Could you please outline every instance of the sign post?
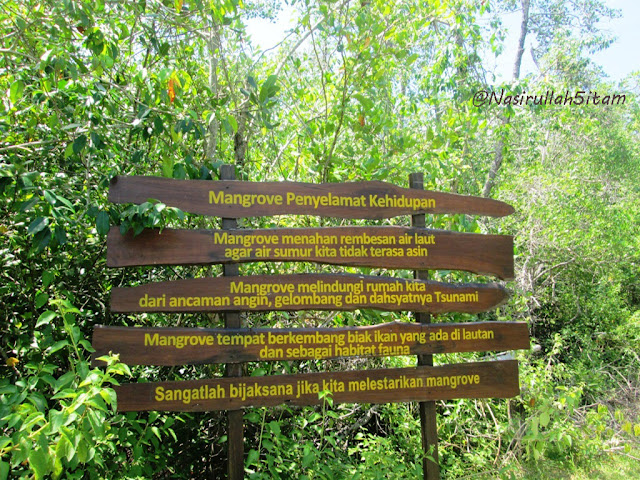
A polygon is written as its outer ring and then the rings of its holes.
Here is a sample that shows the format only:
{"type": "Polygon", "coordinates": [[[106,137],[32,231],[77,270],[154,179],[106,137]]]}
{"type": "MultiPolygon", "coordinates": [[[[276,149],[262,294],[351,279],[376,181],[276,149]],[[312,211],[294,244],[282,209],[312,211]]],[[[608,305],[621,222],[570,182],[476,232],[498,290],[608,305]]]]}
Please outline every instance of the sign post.
{"type": "Polygon", "coordinates": [[[94,366],[101,364],[96,359],[113,351],[119,353],[121,362],[131,365],[179,366],[183,365],[264,361],[316,360],[342,358],[355,356],[376,357],[403,355],[427,355],[442,353],[516,350],[529,348],[528,329],[525,322],[503,322],[437,323],[423,324],[397,321],[383,324],[355,327],[227,329],[154,327],[149,328],[108,326],[97,325],[93,331],[94,366]]]}
{"type": "Polygon", "coordinates": [[[401,269],[445,269],[462,270],[478,274],[491,275],[507,280],[513,273],[513,237],[506,235],[489,235],[393,226],[342,226],[337,227],[217,230],[146,230],[136,236],[131,233],[121,235],[118,227],[112,227],[108,237],[107,265],[111,267],[150,265],[222,264],[265,261],[314,262],[324,264],[401,269]]]}
{"type": "Polygon", "coordinates": [[[483,235],[425,229],[425,213],[456,213],[501,216],[514,212],[511,206],[494,200],[424,190],[422,173],[409,175],[410,189],[381,182],[362,182],[321,185],[286,182],[245,182],[235,180],[234,166],[223,165],[219,181],[178,180],[149,177],[117,177],[112,180],[108,199],[117,203],[144,202],[151,198],[192,213],[222,217],[221,230],[146,230],[138,236],[120,234],[115,227],[108,235],[107,265],[112,266],[223,264],[223,276],[151,283],[129,288],[112,288],[111,305],[112,312],[222,312],[225,328],[135,328],[95,326],[93,340],[94,360],[109,352],[119,353],[124,363],[145,365],[226,364],[225,376],[213,379],[126,384],[116,387],[119,411],[228,411],[228,480],[241,480],[244,476],[244,442],[243,407],[282,405],[320,405],[320,392],[330,391],[334,402],[356,403],[419,402],[424,480],[439,480],[438,450],[435,400],[462,398],[508,398],[519,394],[517,361],[494,361],[433,366],[433,353],[523,349],[529,346],[527,324],[516,322],[431,323],[431,314],[450,312],[476,313],[490,310],[508,299],[508,291],[496,283],[451,284],[429,280],[429,269],[455,269],[507,279],[513,278],[513,237],[504,235],[483,235]],[[358,327],[326,328],[243,329],[240,311],[356,310],[363,308],[413,312],[417,322],[396,322],[358,327]],[[391,356],[418,355],[417,367],[405,368],[243,377],[243,362],[264,361],[314,360],[363,356],[391,356]],[[413,227],[366,226],[265,229],[256,230],[238,229],[236,218],[280,214],[318,215],[328,217],[378,219],[411,214],[413,227]],[[261,261],[308,261],[325,264],[414,270],[414,279],[350,274],[296,274],[239,276],[239,263],[261,261]]]}
{"type": "MultiPolygon", "coordinates": [[[[242,480],[244,477],[244,432],[243,413],[242,409],[231,409],[227,412],[228,430],[228,480],[242,480]]],[[[239,311],[232,311],[224,314],[225,329],[240,329],[242,324],[239,311]]],[[[234,378],[242,376],[242,363],[226,363],[226,376],[234,378]]],[[[222,180],[236,180],[235,171],[233,165],[221,165],[220,174],[222,180]]],[[[240,274],[238,264],[225,264],[223,267],[223,273],[225,277],[236,277],[240,274]]],[[[237,220],[234,218],[222,218],[222,230],[237,229],[237,220]]]]}
{"type": "MultiPolygon", "coordinates": [[[[434,401],[424,401],[419,403],[419,407],[423,450],[423,476],[424,480],[436,480],[440,478],[439,469],[439,462],[437,432],[437,427],[436,406],[434,401]]],[[[412,173],[409,178],[410,188],[424,190],[423,177],[423,173],[412,173]]],[[[431,323],[431,314],[424,312],[415,312],[414,314],[420,324],[427,325],[431,323]]],[[[412,215],[412,227],[425,228],[425,214],[412,215]]],[[[418,365],[433,366],[433,356],[429,354],[418,355],[418,365]]],[[[429,274],[427,270],[414,270],[414,278],[422,280],[428,280],[429,274]]]]}
{"type": "Polygon", "coordinates": [[[458,398],[508,398],[519,394],[517,360],[455,364],[433,367],[424,366],[356,371],[329,372],[251,377],[228,377],[215,379],[124,384],[114,388],[118,396],[118,410],[123,411],[150,411],[154,410],[183,411],[237,410],[249,406],[265,407],[285,404],[293,406],[320,405],[323,401],[318,394],[330,389],[334,403],[379,403],[439,400],[458,398]]]}

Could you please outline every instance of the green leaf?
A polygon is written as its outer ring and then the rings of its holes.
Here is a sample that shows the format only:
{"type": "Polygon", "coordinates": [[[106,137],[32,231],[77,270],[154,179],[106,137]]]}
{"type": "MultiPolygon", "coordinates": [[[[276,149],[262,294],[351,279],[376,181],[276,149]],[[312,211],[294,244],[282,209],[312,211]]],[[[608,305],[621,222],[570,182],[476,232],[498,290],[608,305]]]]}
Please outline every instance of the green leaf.
{"type": "Polygon", "coordinates": [[[131,160],[131,162],[136,164],[140,162],[144,157],[144,151],[142,150],[136,150],[133,154],[131,160]]]}
{"type": "Polygon", "coordinates": [[[66,159],[70,157],[74,152],[74,143],[67,144],[67,146],[64,153],[64,158],[66,159]]]}
{"type": "Polygon", "coordinates": [[[222,120],[222,124],[225,130],[228,135],[232,135],[234,134],[234,130],[229,121],[226,118],[222,120]]]}
{"type": "Polygon", "coordinates": [[[82,134],[75,139],[73,143],[72,149],[74,154],[78,154],[82,152],[82,151],[85,147],[87,142],[87,138],[86,135],[82,134]]]}
{"type": "Polygon", "coordinates": [[[247,465],[251,466],[257,464],[257,463],[259,459],[259,452],[252,448],[249,452],[247,459],[247,465]]]}
{"type": "Polygon", "coordinates": [[[165,56],[169,53],[170,49],[170,44],[167,42],[163,42],[160,46],[158,51],[160,56],[165,56]]]}
{"type": "Polygon", "coordinates": [[[169,158],[165,158],[162,162],[162,173],[164,177],[171,178],[173,177],[173,171],[174,163],[173,159],[169,158]]]}
{"type": "Polygon", "coordinates": [[[56,456],[55,455],[54,460],[52,475],[52,479],[54,480],[58,480],[60,477],[63,471],[62,463],[60,457],[56,456]]]}
{"type": "Polygon", "coordinates": [[[34,235],[39,232],[43,230],[49,223],[49,222],[48,218],[42,217],[38,217],[32,222],[28,228],[28,234],[34,235]]]}
{"type": "Polygon", "coordinates": [[[13,82],[10,88],[10,99],[13,104],[17,103],[22,97],[24,90],[25,86],[22,81],[18,80],[18,81],[13,82]]]}
{"type": "Polygon", "coordinates": [[[50,310],[47,310],[40,315],[37,322],[35,326],[36,329],[42,325],[51,323],[51,321],[56,315],[56,313],[50,310]]]}
{"type": "MultiPolygon", "coordinates": [[[[76,449],[77,451],[77,456],[80,463],[84,463],[87,461],[88,455],[88,449],[86,440],[83,439],[85,438],[80,438],[76,449]]],[[[78,434],[80,434],[81,435],[79,431],[78,434]]]]}
{"type": "Polygon", "coordinates": [[[0,480],[7,480],[9,471],[9,463],[4,462],[0,458],[0,480]]]}
{"type": "Polygon", "coordinates": [[[303,456],[302,465],[303,468],[307,468],[313,461],[316,457],[317,456],[313,453],[309,453],[303,456]]]}
{"type": "Polygon", "coordinates": [[[57,379],[56,384],[55,391],[57,391],[62,388],[67,386],[72,383],[76,375],[72,372],[67,372],[61,376],[57,379]]]}
{"type": "Polygon", "coordinates": [[[94,147],[99,150],[104,149],[106,145],[105,144],[102,139],[102,138],[98,133],[92,132],[90,135],[91,142],[94,147]]]}
{"type": "Polygon", "coordinates": [[[539,419],[537,418],[533,418],[531,422],[531,426],[532,432],[534,437],[538,437],[539,431],[539,419]]]}
{"type": "Polygon", "coordinates": [[[260,415],[256,412],[251,412],[245,415],[244,414],[244,419],[251,423],[260,423],[261,421],[261,415],[260,415]]]}
{"type": "Polygon", "coordinates": [[[276,75],[270,75],[267,79],[263,84],[260,90],[259,96],[260,102],[265,102],[265,100],[272,97],[276,94],[279,89],[276,85],[277,77],[276,75]]]}
{"type": "Polygon", "coordinates": [[[370,109],[374,107],[374,103],[371,99],[367,98],[361,94],[354,94],[353,96],[361,105],[367,109],[370,109]]]}
{"type": "Polygon", "coordinates": [[[60,245],[64,245],[67,241],[67,236],[65,231],[62,227],[58,226],[56,226],[54,232],[55,237],[58,242],[60,245]]]}
{"type": "Polygon", "coordinates": [[[107,404],[112,405],[116,405],[117,399],[117,398],[116,394],[114,390],[109,388],[105,388],[100,390],[100,395],[107,404]]]}
{"type": "Polygon", "coordinates": [[[50,270],[45,270],[42,274],[42,288],[47,288],[51,283],[55,277],[56,275],[54,271],[50,270]]]}
{"type": "Polygon", "coordinates": [[[275,421],[271,421],[269,424],[269,426],[272,432],[276,435],[280,435],[281,431],[279,423],[275,421]]]}
{"type": "Polygon", "coordinates": [[[43,195],[46,201],[50,203],[53,206],[55,206],[57,202],[55,197],[53,193],[49,190],[44,190],[43,195]]]}
{"type": "Polygon", "coordinates": [[[54,353],[68,345],[70,343],[66,340],[60,340],[55,343],[55,344],[51,346],[48,352],[50,355],[54,353]]]}
{"type": "Polygon", "coordinates": [[[173,177],[179,179],[186,179],[187,175],[184,165],[179,163],[179,164],[175,165],[173,177]]]}
{"type": "Polygon", "coordinates": [[[36,296],[35,301],[36,308],[40,308],[47,303],[49,297],[47,293],[41,292],[36,296]]]}
{"type": "Polygon", "coordinates": [[[44,478],[51,470],[50,463],[50,458],[48,452],[40,448],[31,450],[28,456],[28,460],[31,467],[34,473],[36,480],[44,478]]]}
{"type": "Polygon", "coordinates": [[[90,373],[79,385],[79,387],[83,387],[90,384],[95,383],[97,383],[100,379],[100,374],[94,371],[95,372],[90,373]]]}
{"type": "Polygon", "coordinates": [[[101,56],[102,61],[104,66],[108,68],[110,68],[112,67],[114,63],[114,59],[110,56],[105,54],[101,56]]]}
{"type": "MultiPolygon", "coordinates": [[[[0,395],[1,395],[12,394],[10,395],[16,394],[18,390],[16,386],[14,385],[8,384],[10,385],[6,385],[0,386],[0,395]]],[[[7,437],[2,437],[0,440],[2,440],[7,437]]]]}
{"type": "Polygon", "coordinates": [[[109,215],[104,211],[100,211],[97,216],[96,221],[96,227],[98,234],[103,236],[108,234],[110,226],[109,215]]]}
{"type": "Polygon", "coordinates": [[[47,227],[46,227],[34,236],[34,242],[33,242],[36,247],[37,251],[40,252],[50,243],[51,239],[51,230],[47,227]]]}
{"type": "Polygon", "coordinates": [[[90,34],[88,39],[86,43],[88,48],[92,50],[93,53],[97,56],[102,54],[104,50],[105,46],[103,33],[98,29],[96,27],[95,31],[90,34]]]}
{"type": "Polygon", "coordinates": [[[4,449],[6,446],[11,444],[12,442],[11,438],[10,438],[7,436],[3,437],[0,437],[0,450],[4,449]]]}
{"type": "Polygon", "coordinates": [[[228,116],[227,119],[228,122],[232,128],[234,132],[237,132],[238,128],[238,124],[236,119],[232,116],[228,116]]]}
{"type": "Polygon", "coordinates": [[[63,412],[58,410],[53,409],[49,411],[49,415],[50,427],[52,433],[57,433],[60,429],[66,422],[68,415],[63,412]]]}
{"type": "Polygon", "coordinates": [[[9,177],[4,177],[0,176],[0,195],[1,195],[5,192],[6,187],[13,183],[13,179],[9,177]]]}
{"type": "Polygon", "coordinates": [[[542,427],[546,427],[549,424],[550,420],[550,416],[548,412],[549,411],[545,411],[541,413],[540,418],[540,424],[542,427]]]}
{"type": "Polygon", "coordinates": [[[33,195],[29,200],[27,200],[20,205],[19,209],[21,212],[25,212],[29,210],[39,202],[39,198],[37,195],[33,195]]]}
{"type": "Polygon", "coordinates": [[[159,134],[163,132],[164,130],[164,125],[162,120],[159,116],[155,116],[153,120],[154,128],[154,133],[159,134]]]}

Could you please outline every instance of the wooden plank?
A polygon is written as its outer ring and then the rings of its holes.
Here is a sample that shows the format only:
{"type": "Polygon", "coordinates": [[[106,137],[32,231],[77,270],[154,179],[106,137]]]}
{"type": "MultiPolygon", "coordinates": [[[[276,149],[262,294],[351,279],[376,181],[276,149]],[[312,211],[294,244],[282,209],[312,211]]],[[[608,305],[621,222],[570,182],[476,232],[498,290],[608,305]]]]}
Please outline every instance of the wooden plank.
{"type": "Polygon", "coordinates": [[[255,329],[151,328],[114,327],[98,325],[94,326],[92,345],[95,350],[93,357],[93,366],[103,364],[95,359],[110,352],[118,353],[122,362],[131,365],[156,365],[175,366],[179,365],[281,360],[313,360],[358,356],[369,356],[424,355],[428,354],[479,351],[498,351],[520,349],[529,349],[529,334],[526,322],[489,322],[432,324],[424,325],[413,323],[393,322],[387,324],[358,327],[332,328],[278,329],[267,328],[255,329]]]}
{"type": "Polygon", "coordinates": [[[196,180],[183,180],[155,177],[133,176],[126,177],[116,176],[111,181],[109,200],[115,203],[141,203],[154,199],[187,212],[231,218],[288,214],[318,215],[327,217],[383,219],[400,215],[420,213],[457,213],[483,215],[499,217],[513,213],[513,208],[505,203],[491,199],[438,192],[413,190],[378,181],[342,183],[311,184],[291,182],[244,182],[229,180],[212,181],[196,180]]]}
{"type": "Polygon", "coordinates": [[[124,313],[143,312],[286,311],[309,310],[350,310],[369,308],[391,311],[409,310],[435,313],[452,312],[475,313],[488,310],[502,303],[508,296],[507,290],[497,284],[453,284],[396,278],[342,274],[288,274],[284,275],[257,275],[239,278],[224,277],[191,279],[147,284],[131,288],[113,288],[111,298],[111,311],[124,313]]]}
{"type": "Polygon", "coordinates": [[[107,265],[111,267],[150,265],[175,265],[267,261],[303,261],[352,266],[379,267],[399,269],[443,269],[462,270],[480,274],[495,275],[502,279],[512,279],[514,275],[513,258],[513,237],[506,235],[487,235],[391,226],[370,227],[339,227],[244,230],[146,230],[134,237],[131,232],[122,236],[118,227],[112,227],[107,238],[107,265]]]}
{"type": "Polygon", "coordinates": [[[236,409],[251,406],[263,407],[284,404],[299,406],[321,404],[318,393],[327,390],[331,391],[335,403],[381,403],[468,398],[509,398],[519,394],[518,365],[516,360],[481,362],[431,367],[424,366],[409,368],[267,376],[259,377],[227,378],[169,382],[126,384],[116,387],[118,411],[203,411],[236,409]]]}

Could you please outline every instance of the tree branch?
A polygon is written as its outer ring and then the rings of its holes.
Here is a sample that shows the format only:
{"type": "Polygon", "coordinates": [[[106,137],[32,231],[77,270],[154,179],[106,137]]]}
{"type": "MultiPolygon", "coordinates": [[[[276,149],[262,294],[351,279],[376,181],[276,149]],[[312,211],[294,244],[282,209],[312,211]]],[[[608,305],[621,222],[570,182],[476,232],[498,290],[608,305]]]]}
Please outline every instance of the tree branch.
{"type": "Polygon", "coordinates": [[[8,55],[19,56],[23,56],[30,59],[34,61],[38,61],[38,58],[35,57],[29,54],[22,52],[15,51],[15,50],[0,48],[0,53],[8,55]]]}

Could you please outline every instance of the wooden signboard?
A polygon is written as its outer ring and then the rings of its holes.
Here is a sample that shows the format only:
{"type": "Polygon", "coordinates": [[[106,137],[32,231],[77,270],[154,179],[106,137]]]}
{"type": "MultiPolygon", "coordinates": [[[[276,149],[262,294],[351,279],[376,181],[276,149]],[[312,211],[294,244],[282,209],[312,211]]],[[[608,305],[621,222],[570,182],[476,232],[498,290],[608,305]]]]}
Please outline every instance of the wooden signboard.
{"type": "Polygon", "coordinates": [[[519,394],[517,361],[481,362],[433,367],[432,353],[520,349],[530,347],[526,323],[502,322],[430,324],[430,313],[458,312],[477,313],[496,307],[508,298],[507,290],[496,284],[447,284],[427,280],[429,269],[461,270],[508,279],[514,278],[512,236],[470,234],[425,229],[425,214],[466,214],[499,217],[511,214],[514,208],[496,200],[423,190],[422,174],[412,174],[410,190],[379,181],[329,184],[236,181],[233,166],[222,166],[219,181],[181,180],[153,177],[114,177],[111,182],[109,200],[115,203],[139,203],[155,200],[190,213],[222,217],[222,230],[147,230],[138,236],[122,235],[113,227],[108,236],[108,266],[224,264],[224,276],[163,282],[111,290],[112,312],[225,312],[225,329],[95,327],[93,341],[95,359],[110,352],[119,353],[123,363],[168,366],[207,363],[227,363],[225,378],[171,382],[127,384],[115,387],[119,411],[228,411],[228,479],[242,480],[244,473],[242,408],[247,406],[304,405],[321,404],[320,392],[329,391],[334,402],[381,403],[419,401],[424,454],[424,479],[439,479],[435,400],[459,398],[508,398],[519,394]],[[415,312],[417,323],[398,322],[362,327],[301,329],[241,329],[240,311],[355,310],[363,308],[415,312]],[[410,368],[249,377],[242,377],[242,361],[326,359],[356,356],[390,356],[418,355],[418,367],[410,368]],[[413,227],[344,227],[238,230],[235,218],[283,214],[310,215],[341,218],[381,219],[411,214],[413,227]],[[414,270],[417,280],[346,274],[302,274],[238,276],[238,263],[259,261],[306,261],[326,264],[414,270]]]}
{"type": "Polygon", "coordinates": [[[436,282],[383,277],[342,274],[287,274],[278,276],[264,275],[232,278],[226,277],[192,279],[153,283],[130,288],[113,288],[111,296],[111,311],[124,313],[141,312],[194,312],[239,311],[352,310],[363,308],[397,311],[405,310],[436,313],[453,312],[477,313],[491,309],[507,299],[508,292],[498,284],[451,284],[436,282]]]}
{"type": "Polygon", "coordinates": [[[415,323],[394,322],[385,324],[360,327],[300,329],[277,329],[273,328],[249,329],[159,328],[140,328],[95,326],[92,340],[94,365],[101,365],[95,359],[110,352],[119,354],[121,361],[129,365],[164,365],[169,366],[210,363],[230,363],[254,361],[324,359],[358,356],[388,356],[480,351],[529,349],[528,325],[523,322],[493,322],[420,325],[415,323]]]}
{"type": "Polygon", "coordinates": [[[114,388],[118,401],[118,411],[195,411],[232,410],[250,406],[274,406],[282,404],[302,406],[320,404],[319,392],[329,390],[335,403],[384,403],[466,398],[509,398],[519,394],[518,371],[517,360],[469,363],[432,367],[425,366],[410,368],[268,376],[258,377],[225,378],[172,382],[125,384],[114,388]]]}
{"type": "Polygon", "coordinates": [[[451,269],[498,276],[502,279],[513,279],[513,237],[505,235],[486,235],[390,226],[373,227],[292,228],[251,230],[146,230],[134,237],[132,233],[122,236],[117,227],[112,227],[107,240],[107,266],[115,267],[166,264],[175,265],[262,261],[307,261],[340,265],[410,269],[451,269]]]}
{"type": "Polygon", "coordinates": [[[458,213],[484,215],[499,217],[513,213],[513,208],[507,204],[492,199],[404,188],[378,181],[346,183],[312,184],[289,182],[249,182],[230,180],[211,181],[199,180],[181,180],[157,177],[130,176],[113,178],[109,190],[109,201],[116,203],[141,203],[154,199],[172,207],[176,207],[186,212],[230,218],[287,214],[319,215],[327,217],[380,219],[409,214],[424,213],[458,213]]]}

